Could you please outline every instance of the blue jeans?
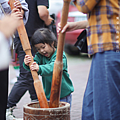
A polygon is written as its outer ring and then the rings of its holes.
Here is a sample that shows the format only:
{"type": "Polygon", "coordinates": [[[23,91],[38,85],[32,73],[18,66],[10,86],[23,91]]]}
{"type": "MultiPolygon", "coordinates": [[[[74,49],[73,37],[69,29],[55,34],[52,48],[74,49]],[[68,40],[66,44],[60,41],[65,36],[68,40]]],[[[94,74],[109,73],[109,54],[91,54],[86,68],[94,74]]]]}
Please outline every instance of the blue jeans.
{"type": "Polygon", "coordinates": [[[72,94],[69,94],[69,95],[65,97],[60,99],[61,102],[66,102],[70,104],[70,108],[71,108],[72,98],[72,94]]]}
{"type": "MultiPolygon", "coordinates": [[[[65,97],[60,99],[61,102],[66,102],[70,104],[70,108],[71,108],[72,98],[72,94],[70,94],[65,97]]],[[[51,101],[49,99],[46,100],[51,101]]]]}
{"type": "Polygon", "coordinates": [[[82,116],[82,120],[120,120],[120,52],[112,51],[106,51],[104,52],[95,54],[92,59],[91,69],[90,70],[89,77],[85,92],[83,100],[82,116]]]}

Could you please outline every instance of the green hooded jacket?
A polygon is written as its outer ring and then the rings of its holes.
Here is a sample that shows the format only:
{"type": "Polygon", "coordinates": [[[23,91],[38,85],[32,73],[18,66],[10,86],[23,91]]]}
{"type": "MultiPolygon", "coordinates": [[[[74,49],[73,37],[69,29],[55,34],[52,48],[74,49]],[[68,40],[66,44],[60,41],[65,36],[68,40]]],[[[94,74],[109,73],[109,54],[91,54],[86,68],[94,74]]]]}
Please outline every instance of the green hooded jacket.
{"type": "MultiPolygon", "coordinates": [[[[39,65],[39,69],[38,74],[42,76],[42,80],[43,86],[45,93],[47,99],[50,99],[51,86],[52,82],[52,77],[53,73],[54,63],[56,59],[56,57],[57,49],[52,56],[50,57],[52,58],[48,58],[42,55],[38,52],[36,54],[34,58],[34,61],[39,65]]],[[[63,72],[62,76],[61,91],[60,98],[62,98],[68,95],[74,91],[74,89],[71,79],[69,77],[67,66],[67,59],[64,51],[63,54],[63,72]]],[[[23,65],[23,66],[25,69],[30,71],[29,66],[26,66],[24,62],[23,65]]]]}

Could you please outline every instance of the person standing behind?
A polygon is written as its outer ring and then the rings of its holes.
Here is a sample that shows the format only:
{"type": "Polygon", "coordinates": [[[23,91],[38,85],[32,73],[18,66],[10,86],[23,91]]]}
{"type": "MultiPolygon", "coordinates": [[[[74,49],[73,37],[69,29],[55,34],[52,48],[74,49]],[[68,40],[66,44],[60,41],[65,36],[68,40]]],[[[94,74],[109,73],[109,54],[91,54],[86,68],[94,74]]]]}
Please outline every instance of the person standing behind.
{"type": "MultiPolygon", "coordinates": [[[[28,89],[30,96],[31,100],[33,101],[37,100],[37,96],[34,88],[33,79],[30,71],[25,70],[23,67],[23,65],[25,53],[23,50],[18,34],[16,34],[14,41],[15,48],[18,55],[19,62],[20,66],[20,73],[18,78],[11,90],[9,95],[8,98],[7,108],[11,110],[11,108],[14,108],[19,101],[26,92],[28,89]]],[[[47,9],[49,6],[48,0],[26,0],[27,4],[28,2],[29,14],[28,21],[26,25],[25,26],[28,36],[29,40],[30,40],[34,32],[39,28],[44,28],[45,26],[49,26],[48,27],[52,24],[53,20],[50,16],[48,11],[47,9]]],[[[33,57],[35,53],[34,54],[33,49],[32,51],[33,57]]],[[[32,46],[31,47],[32,49],[32,46]]]]}
{"type": "MultiPolygon", "coordinates": [[[[82,120],[120,120],[120,66],[120,14],[120,0],[115,0],[117,1],[111,0],[74,0],[74,2],[80,11],[88,14],[88,22],[86,20],[86,27],[88,23],[87,31],[88,55],[93,55],[92,58],[92,62],[90,71],[88,81],[84,95],[83,101],[82,116],[82,120]]],[[[64,32],[73,28],[80,28],[80,26],[75,23],[71,25],[69,22],[64,28],[61,32],[64,32]]],[[[84,21],[79,23],[81,24],[85,27],[84,21]]],[[[57,31],[61,31],[60,26],[57,31]]]]}
{"type": "Polygon", "coordinates": [[[18,9],[14,9],[15,11],[17,10],[17,12],[13,13],[12,14],[8,16],[8,15],[4,17],[0,20],[0,59],[1,57],[0,62],[0,96],[1,94],[0,103],[0,120],[6,120],[6,110],[7,104],[8,88],[8,70],[10,59],[10,55],[8,41],[11,39],[9,39],[13,34],[17,28],[20,24],[20,19],[23,19],[23,17],[21,13],[21,12],[18,11],[18,9]]]}
{"type": "MultiPolygon", "coordinates": [[[[6,62],[8,62],[6,67],[3,69],[4,68],[0,68],[3,70],[0,70],[0,93],[1,97],[0,102],[0,120],[6,120],[6,116],[5,116],[7,105],[8,89],[8,81],[9,81],[8,79],[9,75],[8,77],[9,71],[8,73],[9,69],[9,66],[8,65],[10,60],[9,56],[10,56],[9,54],[8,58],[5,58],[9,60],[6,62]]],[[[26,23],[28,16],[28,12],[29,12],[27,7],[27,3],[23,0],[20,0],[21,4],[22,4],[22,8],[20,12],[19,11],[20,5],[18,0],[15,1],[15,5],[16,5],[14,9],[11,11],[10,7],[8,3],[8,1],[4,0],[0,0],[0,22],[2,18],[7,14],[11,15],[16,14],[16,16],[20,17],[21,15],[21,17],[24,21],[24,23],[26,23]],[[24,13],[24,18],[23,16],[24,13]]],[[[8,20],[9,25],[10,24],[14,26],[13,23],[14,23],[14,19],[13,22],[10,23],[8,20]]],[[[7,24],[7,29],[10,29],[8,28],[9,26],[7,23],[6,26],[7,24]]],[[[9,35],[8,41],[10,41],[10,37],[11,38],[9,35]]],[[[6,45],[5,49],[6,47],[6,51],[8,46],[9,45],[6,45]]],[[[1,24],[1,28],[3,24],[1,22],[0,26],[1,24]]],[[[11,32],[12,32],[12,28],[10,27],[11,28],[11,32]]],[[[2,47],[4,46],[0,47],[0,50],[2,47]]],[[[7,31],[8,30],[4,31],[7,32],[7,31]]],[[[3,62],[2,65],[4,64],[3,62]]],[[[3,27],[2,29],[4,29],[3,27]]]]}

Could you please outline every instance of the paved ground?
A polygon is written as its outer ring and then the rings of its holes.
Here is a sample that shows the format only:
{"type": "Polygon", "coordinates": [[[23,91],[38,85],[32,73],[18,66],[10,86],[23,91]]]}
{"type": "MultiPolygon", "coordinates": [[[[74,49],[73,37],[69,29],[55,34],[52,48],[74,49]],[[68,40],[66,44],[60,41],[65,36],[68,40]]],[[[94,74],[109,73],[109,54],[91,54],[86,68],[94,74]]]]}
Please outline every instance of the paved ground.
{"type": "MultiPolygon", "coordinates": [[[[71,120],[80,120],[81,116],[82,105],[82,101],[85,88],[88,76],[91,62],[91,59],[88,58],[84,56],[74,57],[66,55],[68,56],[68,69],[70,76],[71,80],[72,79],[75,91],[74,90],[73,96],[71,112],[71,120]]],[[[23,105],[27,104],[31,102],[30,99],[28,91],[22,98],[17,105],[17,109],[14,110],[14,115],[18,118],[23,118],[23,105]]],[[[9,69],[10,73],[9,75],[10,79],[9,90],[10,91],[13,85],[12,81],[14,77],[15,79],[16,74],[14,69],[13,66],[10,65],[10,71],[9,69]]]]}

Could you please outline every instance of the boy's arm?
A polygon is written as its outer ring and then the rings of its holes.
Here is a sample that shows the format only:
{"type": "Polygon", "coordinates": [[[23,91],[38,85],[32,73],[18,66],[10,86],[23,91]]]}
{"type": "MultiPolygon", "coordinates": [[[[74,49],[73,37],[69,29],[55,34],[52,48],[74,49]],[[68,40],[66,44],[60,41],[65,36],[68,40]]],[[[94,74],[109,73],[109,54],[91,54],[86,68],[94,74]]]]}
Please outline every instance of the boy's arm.
{"type": "Polygon", "coordinates": [[[95,6],[100,0],[73,0],[73,1],[76,6],[78,10],[84,13],[88,13],[92,11],[95,6]]]}
{"type": "MultiPolygon", "coordinates": [[[[52,76],[53,73],[54,63],[56,59],[56,57],[54,57],[54,59],[48,64],[43,65],[39,65],[39,69],[38,74],[40,74],[42,76],[52,76]]],[[[66,70],[67,64],[66,58],[67,57],[63,56],[63,70],[66,70]]]]}
{"type": "Polygon", "coordinates": [[[56,61],[52,61],[51,63],[43,65],[39,65],[39,69],[38,74],[40,74],[42,76],[51,76],[53,72],[54,62],[56,61]]]}

